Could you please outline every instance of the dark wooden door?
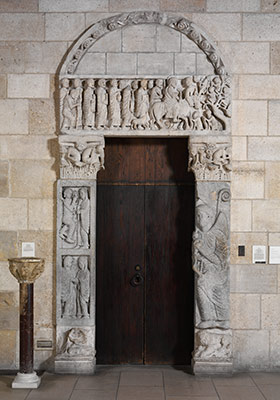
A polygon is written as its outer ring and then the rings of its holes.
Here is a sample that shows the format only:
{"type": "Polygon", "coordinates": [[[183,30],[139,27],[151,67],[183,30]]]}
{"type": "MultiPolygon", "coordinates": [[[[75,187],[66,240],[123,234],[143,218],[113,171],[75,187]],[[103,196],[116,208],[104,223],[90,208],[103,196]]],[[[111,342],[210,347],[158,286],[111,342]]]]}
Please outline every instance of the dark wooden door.
{"type": "Polygon", "coordinates": [[[99,172],[97,195],[97,360],[98,364],[189,364],[193,347],[193,277],[191,263],[191,240],[194,224],[194,184],[192,174],[187,173],[187,144],[185,139],[107,139],[105,154],[106,171],[99,172]]]}

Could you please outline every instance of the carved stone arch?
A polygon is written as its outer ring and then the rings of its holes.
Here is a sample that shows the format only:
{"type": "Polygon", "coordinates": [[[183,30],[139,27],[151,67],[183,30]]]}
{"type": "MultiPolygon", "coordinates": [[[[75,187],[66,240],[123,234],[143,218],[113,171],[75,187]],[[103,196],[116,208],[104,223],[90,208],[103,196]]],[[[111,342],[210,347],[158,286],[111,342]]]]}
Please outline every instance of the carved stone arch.
{"type": "Polygon", "coordinates": [[[225,66],[218,49],[214,43],[207,34],[202,31],[198,26],[189,20],[181,16],[153,11],[141,12],[136,12],[124,13],[101,20],[89,27],[84,34],[80,37],[71,50],[61,68],[60,73],[60,78],[68,76],[75,75],[76,70],[81,60],[91,47],[101,38],[113,31],[129,26],[144,24],[156,24],[168,27],[181,33],[194,42],[205,54],[212,65],[217,75],[223,75],[227,73],[225,66]]]}
{"type": "Polygon", "coordinates": [[[70,51],[60,70],[60,107],[61,129],[59,137],[60,151],[60,177],[57,194],[57,355],[55,361],[55,370],[59,372],[92,373],[95,366],[95,305],[96,177],[99,170],[104,167],[104,155],[105,137],[189,137],[189,169],[193,171],[196,179],[196,220],[193,241],[193,269],[195,273],[195,337],[193,363],[194,373],[209,373],[230,372],[232,368],[232,350],[229,308],[229,242],[231,155],[231,83],[218,49],[202,30],[186,18],[158,12],[132,12],[111,17],[93,24],[78,40],[70,51]],[[139,24],[156,24],[176,30],[191,40],[204,52],[214,69],[216,75],[149,77],[155,87],[160,79],[163,83],[157,103],[157,118],[152,119],[153,105],[150,94],[145,86],[145,77],[137,75],[124,78],[117,76],[95,76],[94,69],[90,75],[77,74],[77,68],[90,47],[107,34],[118,29],[139,24]],[[113,87],[114,102],[118,93],[117,106],[124,105],[125,92],[137,102],[136,91],[132,92],[132,82],[136,83],[137,90],[142,88],[146,97],[144,110],[145,120],[134,110],[128,124],[122,112],[119,125],[110,124],[110,91],[113,87]],[[167,105],[167,88],[173,85],[175,95],[167,105]],[[184,88],[189,90],[188,99],[183,92],[184,88]],[[98,102],[103,103],[102,110],[98,110],[98,102]],[[103,120],[100,125],[97,120],[101,115],[103,120]]]}

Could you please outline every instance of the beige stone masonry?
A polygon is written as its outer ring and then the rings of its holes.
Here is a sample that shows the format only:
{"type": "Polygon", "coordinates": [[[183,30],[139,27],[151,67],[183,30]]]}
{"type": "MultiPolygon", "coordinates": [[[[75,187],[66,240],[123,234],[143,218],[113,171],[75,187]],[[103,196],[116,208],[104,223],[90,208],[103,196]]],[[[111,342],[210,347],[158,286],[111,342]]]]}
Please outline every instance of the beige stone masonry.
{"type": "Polygon", "coordinates": [[[44,14],[22,13],[4,13],[0,15],[0,37],[2,41],[8,40],[17,41],[34,40],[35,37],[38,40],[44,40],[44,14]]]}
{"type": "Polygon", "coordinates": [[[48,98],[50,90],[50,82],[48,74],[8,74],[8,97],[13,98],[48,98]]]}
{"type": "Polygon", "coordinates": [[[220,41],[241,41],[241,15],[239,14],[222,13],[218,14],[192,14],[192,21],[196,23],[202,27],[207,27],[207,31],[215,40],[220,41]]]}
{"type": "Polygon", "coordinates": [[[235,136],[237,137],[232,137],[232,156],[233,160],[247,160],[247,137],[245,136],[235,136]]]}
{"type": "Polygon", "coordinates": [[[147,75],[169,75],[174,73],[173,68],[173,54],[169,53],[160,53],[156,54],[156,53],[151,54],[147,53],[147,54],[140,53],[138,56],[138,74],[147,75]]]}
{"type": "MultiPolygon", "coordinates": [[[[271,73],[274,74],[280,74],[280,41],[276,42],[271,43],[271,73]]],[[[280,40],[280,37],[277,39],[280,40]]]]}
{"type": "Polygon", "coordinates": [[[198,53],[203,54],[203,53],[200,49],[194,42],[184,35],[181,35],[181,51],[184,52],[193,53],[198,53]]]}
{"type": "Polygon", "coordinates": [[[268,232],[279,232],[279,222],[277,216],[280,215],[280,200],[278,199],[276,200],[254,200],[252,210],[252,219],[253,231],[268,232]]]}
{"type": "Polygon", "coordinates": [[[18,253],[17,242],[17,232],[13,231],[0,231],[0,261],[7,261],[8,258],[12,258],[17,257],[18,253]]]}
{"type": "Polygon", "coordinates": [[[279,294],[275,294],[269,295],[270,294],[266,294],[261,296],[262,301],[261,312],[262,329],[279,329],[280,323],[280,296],[279,294]]]}
{"type": "Polygon", "coordinates": [[[279,244],[280,240],[280,233],[278,232],[276,233],[269,233],[268,238],[268,244],[271,246],[275,246],[279,244]]]}
{"type": "Polygon", "coordinates": [[[17,331],[15,330],[1,330],[0,333],[0,345],[1,363],[1,367],[5,369],[15,369],[16,367],[16,362],[15,358],[16,350],[16,339],[17,331]]]}
{"type": "Polygon", "coordinates": [[[200,53],[201,54],[197,54],[197,62],[196,60],[197,67],[197,72],[195,72],[199,75],[210,75],[214,73],[214,70],[212,65],[207,59],[205,55],[200,53]]]}
{"type": "Polygon", "coordinates": [[[51,147],[54,147],[53,137],[45,136],[27,136],[23,138],[23,136],[2,136],[0,139],[0,158],[5,159],[11,159],[48,160],[54,157],[54,149],[51,147]]]}
{"type": "Polygon", "coordinates": [[[0,230],[15,231],[22,229],[27,229],[27,200],[25,199],[0,198],[0,230]]]}
{"type": "Polygon", "coordinates": [[[19,329],[18,306],[18,295],[16,292],[10,291],[3,291],[5,292],[0,292],[0,330],[11,329],[19,329]]]}
{"type": "MultiPolygon", "coordinates": [[[[89,53],[94,52],[105,52],[103,51],[109,52],[120,53],[122,49],[122,41],[121,37],[122,31],[120,30],[116,30],[118,31],[111,32],[98,40],[89,50],[89,53]]],[[[96,22],[95,20],[91,23],[96,22]]]]}
{"type": "Polygon", "coordinates": [[[270,43],[238,42],[220,42],[219,47],[223,55],[231,73],[236,74],[247,74],[251,73],[255,74],[268,73],[270,72],[270,43]]]}
{"type": "Polygon", "coordinates": [[[122,52],[156,52],[156,25],[138,25],[124,28],[122,34],[122,52]]]}
{"type": "MultiPolygon", "coordinates": [[[[54,240],[55,233],[50,231],[27,230],[23,231],[19,231],[18,236],[18,247],[21,249],[22,242],[36,242],[36,250],[35,248],[36,254],[40,254],[40,257],[44,258],[46,262],[45,269],[47,268],[46,264],[53,262],[54,257],[53,248],[54,240]]],[[[47,275],[44,273],[43,278],[47,275]]]]}
{"type": "Polygon", "coordinates": [[[161,10],[166,11],[177,11],[181,12],[185,11],[190,12],[201,12],[206,10],[206,0],[160,0],[160,4],[161,10]]]}
{"type": "MultiPolygon", "coordinates": [[[[109,6],[109,11],[114,12],[127,12],[139,10],[139,11],[151,9],[151,1],[149,0],[119,0],[117,1],[110,1],[109,6]]],[[[159,10],[160,8],[160,0],[156,0],[152,2],[153,8],[152,6],[153,10],[159,10]]]]}
{"type": "Polygon", "coordinates": [[[267,246],[267,234],[265,233],[246,232],[246,233],[241,232],[237,233],[238,232],[231,232],[231,251],[230,260],[231,264],[252,264],[252,245],[262,245],[267,246]],[[245,256],[238,256],[238,245],[245,245],[245,256]]]}
{"type": "Polygon", "coordinates": [[[269,366],[269,332],[260,330],[235,330],[233,336],[233,351],[235,355],[234,358],[234,365],[235,369],[251,369],[262,370],[269,366]]]}
{"type": "Polygon", "coordinates": [[[74,0],[39,0],[39,12],[61,12],[65,13],[70,12],[85,12],[94,11],[98,12],[103,11],[108,11],[108,0],[78,0],[80,1],[74,0]]]}
{"type": "Polygon", "coordinates": [[[262,162],[233,162],[233,171],[231,191],[233,199],[255,199],[264,197],[264,180],[265,176],[264,163],[262,162]]]}
{"type": "Polygon", "coordinates": [[[240,85],[239,89],[240,99],[280,99],[280,76],[276,75],[241,75],[239,78],[240,85]]]}
{"type": "Polygon", "coordinates": [[[167,27],[156,26],[156,51],[159,52],[180,52],[181,48],[181,34],[178,32],[167,27]]]}
{"type": "Polygon", "coordinates": [[[260,11],[260,6],[261,0],[211,0],[207,0],[207,11],[210,12],[253,12],[260,11]]]}
{"type": "Polygon", "coordinates": [[[23,135],[28,133],[28,100],[10,99],[0,99],[0,134],[19,134],[23,135]]]}
{"type": "Polygon", "coordinates": [[[9,165],[7,161],[0,161],[0,197],[5,197],[9,196],[9,165]]]}
{"type": "MultiPolygon", "coordinates": [[[[1,73],[23,73],[24,71],[25,49],[26,43],[22,42],[0,42],[0,51],[1,55],[0,60],[0,69],[1,73]]],[[[1,40],[3,40],[2,38],[1,36],[1,40]]]]}
{"type": "Polygon", "coordinates": [[[72,13],[74,14],[68,13],[70,14],[62,13],[51,13],[46,15],[45,31],[46,41],[71,41],[76,39],[85,28],[85,18],[84,14],[72,13]]]}
{"type": "Polygon", "coordinates": [[[231,293],[231,327],[234,329],[260,329],[261,327],[260,313],[261,309],[261,302],[260,300],[261,296],[256,294],[243,294],[231,293]]]}
{"type": "MultiPolygon", "coordinates": [[[[197,72],[196,67],[196,54],[194,53],[178,53],[180,54],[175,54],[175,74],[182,75],[186,74],[195,75],[197,72]]],[[[212,65],[210,64],[211,69],[213,69],[212,65]]]]}
{"type": "MultiPolygon", "coordinates": [[[[87,28],[93,24],[103,19],[105,19],[117,14],[119,13],[101,13],[91,12],[85,14],[86,20],[86,28],[87,28]]],[[[99,42],[103,40],[103,38],[102,38],[97,41],[99,42]]],[[[109,37],[111,36],[106,35],[104,38],[107,36],[109,37]]],[[[90,49],[89,50],[90,52],[90,49]]]]}
{"type": "Polygon", "coordinates": [[[0,11],[1,13],[12,12],[37,12],[38,10],[38,0],[2,0],[0,3],[0,11]]]}
{"type": "Polygon", "coordinates": [[[137,54],[129,53],[122,53],[120,54],[116,53],[107,53],[107,74],[111,75],[115,75],[114,74],[118,76],[127,74],[128,75],[136,75],[137,71],[137,54]]]}
{"type": "Polygon", "coordinates": [[[268,294],[277,294],[277,283],[278,269],[276,265],[261,265],[256,264],[252,265],[231,265],[231,292],[235,293],[268,294]]]}
{"type": "Polygon", "coordinates": [[[28,211],[29,215],[29,221],[28,228],[31,230],[54,230],[53,212],[54,214],[53,200],[47,199],[30,199],[29,202],[29,207],[28,211]]]}
{"type": "Polygon", "coordinates": [[[4,262],[0,262],[0,291],[5,291],[7,290],[12,291],[16,291],[18,294],[18,288],[19,290],[18,283],[14,277],[9,273],[9,269],[8,262],[6,261],[4,262]]]}
{"type": "Polygon", "coordinates": [[[245,14],[243,17],[243,40],[254,41],[275,41],[279,40],[280,34],[280,14],[245,14]]]}
{"type": "Polygon", "coordinates": [[[24,68],[26,73],[55,73],[57,69],[57,66],[65,53],[67,49],[67,42],[54,42],[50,43],[44,42],[30,42],[25,44],[25,57],[24,68]]]}
{"type": "Polygon", "coordinates": [[[45,327],[51,327],[53,324],[53,304],[48,300],[53,298],[53,291],[44,287],[44,290],[38,286],[40,285],[34,285],[34,296],[35,300],[34,305],[34,320],[38,322],[36,323],[45,327]]]}
{"type": "Polygon", "coordinates": [[[0,75],[0,99],[2,98],[6,98],[7,94],[7,82],[6,75],[0,75]]]}
{"type": "Polygon", "coordinates": [[[52,166],[54,161],[28,160],[16,160],[11,163],[10,177],[11,183],[11,196],[14,197],[40,198],[44,199],[49,198],[53,198],[54,190],[54,185],[56,178],[56,174],[52,166]]]}
{"type": "Polygon", "coordinates": [[[105,63],[105,59],[106,59],[105,53],[87,53],[83,58],[77,69],[77,74],[92,74],[94,70],[94,75],[104,75],[106,71],[105,63]]]}
{"type": "Polygon", "coordinates": [[[280,136],[280,100],[271,100],[273,101],[269,101],[269,113],[268,126],[269,124],[268,131],[269,135],[276,136],[280,136]]]}
{"type": "Polygon", "coordinates": [[[266,162],[265,167],[265,198],[270,199],[279,199],[280,197],[280,162],[266,162]]]}
{"type": "Polygon", "coordinates": [[[52,97],[50,100],[40,99],[33,99],[29,100],[29,133],[36,135],[50,135],[55,133],[57,129],[56,123],[57,123],[55,115],[54,100],[52,97]]]}
{"type": "Polygon", "coordinates": [[[270,331],[270,347],[271,363],[274,367],[279,368],[280,366],[280,330],[278,327],[278,329],[270,331]]]}
{"type": "Polygon", "coordinates": [[[272,11],[280,12],[280,3],[278,1],[272,0],[261,0],[261,10],[265,12],[274,12],[272,11]]]}
{"type": "Polygon", "coordinates": [[[231,204],[231,229],[233,232],[236,231],[251,231],[251,201],[249,200],[233,200],[231,204]]]}
{"type": "Polygon", "coordinates": [[[248,160],[269,161],[280,161],[280,137],[266,137],[262,138],[252,137],[248,137],[248,160]]]}

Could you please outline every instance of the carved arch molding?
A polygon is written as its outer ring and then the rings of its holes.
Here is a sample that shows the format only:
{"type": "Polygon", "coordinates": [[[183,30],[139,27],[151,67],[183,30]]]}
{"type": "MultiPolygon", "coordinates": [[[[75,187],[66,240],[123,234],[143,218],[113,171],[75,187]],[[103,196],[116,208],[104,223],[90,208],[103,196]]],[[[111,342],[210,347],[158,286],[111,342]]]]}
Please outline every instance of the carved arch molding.
{"type": "Polygon", "coordinates": [[[90,27],[75,44],[63,63],[59,76],[60,92],[60,178],[57,185],[57,224],[56,347],[55,372],[93,373],[95,368],[95,305],[96,179],[98,171],[104,167],[104,155],[105,137],[113,136],[154,137],[189,137],[189,169],[194,172],[196,180],[196,203],[195,230],[193,234],[193,269],[195,273],[195,339],[193,357],[193,373],[218,373],[232,370],[232,336],[230,326],[229,291],[229,245],[231,150],[231,82],[218,51],[213,43],[201,29],[185,18],[158,12],[133,12],[114,16],[98,22],[90,27]],[[196,44],[206,55],[216,74],[208,76],[131,77],[103,76],[96,77],[93,66],[92,74],[84,76],[76,73],[79,64],[91,46],[105,35],[115,30],[139,24],[159,24],[181,32],[196,44]]]}

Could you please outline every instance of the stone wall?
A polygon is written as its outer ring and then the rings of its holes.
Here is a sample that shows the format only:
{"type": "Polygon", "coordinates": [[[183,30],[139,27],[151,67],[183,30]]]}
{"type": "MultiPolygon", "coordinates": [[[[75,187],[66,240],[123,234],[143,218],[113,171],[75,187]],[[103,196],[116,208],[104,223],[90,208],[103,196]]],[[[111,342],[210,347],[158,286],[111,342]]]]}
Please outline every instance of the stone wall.
{"type": "MultiPolygon", "coordinates": [[[[0,368],[12,369],[17,367],[18,319],[18,284],[8,271],[7,258],[20,255],[21,242],[35,241],[36,255],[46,258],[46,272],[35,283],[35,339],[50,339],[55,343],[54,327],[55,319],[54,250],[55,182],[58,171],[58,147],[56,135],[58,131],[58,94],[56,74],[67,50],[87,27],[99,20],[121,12],[152,9],[180,14],[194,22],[213,38],[221,52],[227,68],[233,75],[233,154],[231,244],[231,325],[233,329],[233,356],[236,369],[266,369],[280,366],[280,295],[278,279],[278,265],[252,265],[252,244],[280,245],[280,230],[277,216],[280,211],[280,176],[277,171],[280,164],[280,75],[280,3],[269,0],[223,0],[156,0],[152,2],[145,0],[79,0],[21,0],[0,1],[0,204],[0,368]],[[238,257],[237,245],[246,245],[246,257],[238,257]]],[[[106,74],[133,75],[211,74],[214,70],[203,54],[190,40],[164,27],[139,25],[111,33],[94,45],[80,66],[80,74],[87,74],[87,68],[94,69],[97,76],[106,74]]],[[[36,366],[44,367],[53,351],[35,350],[36,366]]]]}

